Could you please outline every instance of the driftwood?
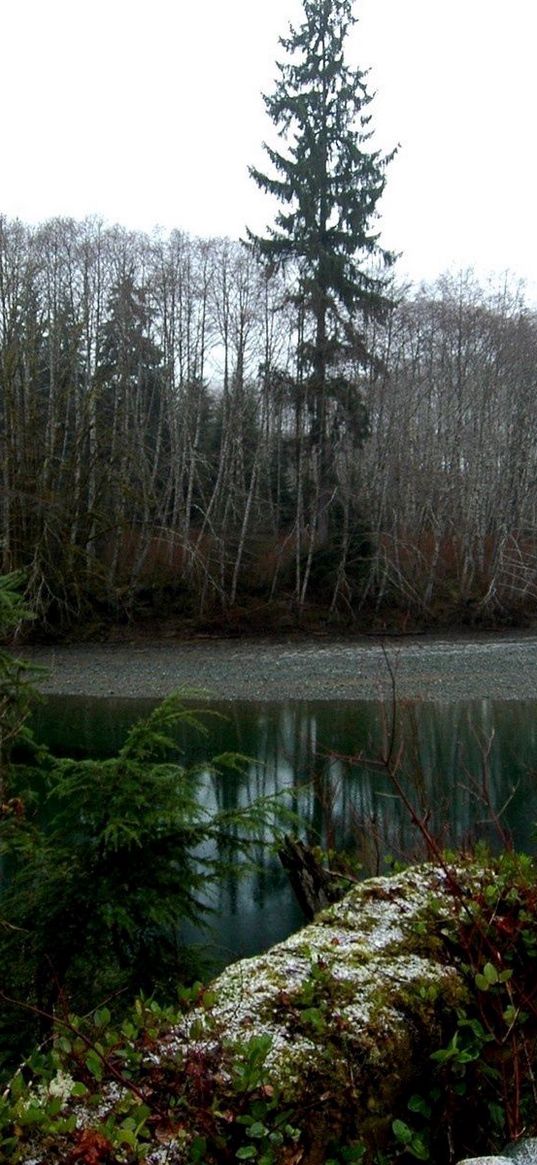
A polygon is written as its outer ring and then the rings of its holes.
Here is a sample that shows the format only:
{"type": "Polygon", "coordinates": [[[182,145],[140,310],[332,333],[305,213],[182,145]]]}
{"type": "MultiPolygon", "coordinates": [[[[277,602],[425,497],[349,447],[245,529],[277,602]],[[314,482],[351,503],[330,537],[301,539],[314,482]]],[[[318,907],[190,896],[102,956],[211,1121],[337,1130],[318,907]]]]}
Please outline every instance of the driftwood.
{"type": "Polygon", "coordinates": [[[278,853],[281,862],[289,877],[292,888],[306,919],[310,922],[319,911],[332,903],[339,895],[335,889],[332,875],[322,867],[312,850],[300,840],[287,835],[278,853]]]}

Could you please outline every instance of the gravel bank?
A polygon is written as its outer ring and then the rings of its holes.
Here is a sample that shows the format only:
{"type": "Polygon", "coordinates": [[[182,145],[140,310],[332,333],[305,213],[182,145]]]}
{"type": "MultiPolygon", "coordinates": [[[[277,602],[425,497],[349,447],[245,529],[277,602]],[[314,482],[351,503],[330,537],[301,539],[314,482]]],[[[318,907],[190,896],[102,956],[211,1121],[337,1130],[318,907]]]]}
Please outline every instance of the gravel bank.
{"type": "MultiPolygon", "coordinates": [[[[320,700],[374,700],[389,690],[389,674],[382,645],[372,641],[356,642],[322,640],[284,641],[244,639],[131,644],[26,647],[17,654],[48,669],[38,687],[46,694],[162,698],[178,687],[205,689],[214,699],[272,700],[297,699],[320,700]]],[[[388,643],[387,652],[395,673],[399,698],[419,698],[448,702],[466,698],[537,699],[537,635],[471,639],[425,637],[388,643]]]]}

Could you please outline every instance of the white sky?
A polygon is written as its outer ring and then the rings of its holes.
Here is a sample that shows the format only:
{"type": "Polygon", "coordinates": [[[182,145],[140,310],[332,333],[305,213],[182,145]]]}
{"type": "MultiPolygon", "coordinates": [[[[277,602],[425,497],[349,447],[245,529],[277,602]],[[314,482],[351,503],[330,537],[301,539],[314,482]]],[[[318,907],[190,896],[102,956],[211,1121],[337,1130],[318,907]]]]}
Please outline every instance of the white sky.
{"type": "MultiPolygon", "coordinates": [[[[271,219],[271,206],[247,175],[248,163],[264,164],[260,144],[271,131],[259,92],[271,89],[278,38],[302,12],[300,0],[59,0],[0,0],[1,33],[0,90],[2,125],[0,212],[34,223],[57,214],[79,218],[92,213],[133,228],[178,227],[193,234],[241,236],[246,224],[260,231],[271,219]]],[[[371,109],[378,147],[388,150],[400,141],[400,155],[391,163],[382,209],[382,243],[404,253],[400,269],[415,279],[432,278],[445,269],[475,266],[480,273],[509,271],[528,280],[537,294],[537,148],[535,122],[537,111],[537,0],[355,0],[359,22],[350,51],[353,62],[370,69],[370,87],[378,91],[371,109]]]]}

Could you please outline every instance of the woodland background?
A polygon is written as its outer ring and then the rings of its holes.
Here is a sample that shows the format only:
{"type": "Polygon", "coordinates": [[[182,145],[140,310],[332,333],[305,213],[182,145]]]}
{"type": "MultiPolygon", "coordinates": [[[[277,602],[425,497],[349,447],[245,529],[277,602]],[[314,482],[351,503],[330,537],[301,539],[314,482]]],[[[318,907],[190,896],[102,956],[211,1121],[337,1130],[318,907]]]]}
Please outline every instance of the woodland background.
{"type": "Polygon", "coordinates": [[[537,317],[525,302],[522,288],[507,279],[484,288],[469,271],[418,288],[391,286],[383,318],[361,320],[362,349],[346,352],[344,374],[332,384],[326,420],[329,453],[320,483],[315,453],[315,415],[300,364],[305,318],[291,273],[259,266],[250,248],[228,239],[198,239],[177,231],[147,235],[104,225],[100,220],[52,220],[36,228],[0,217],[0,357],[1,571],[23,570],[41,631],[95,630],[109,623],[170,616],[180,626],[274,629],[329,620],[376,628],[521,621],[537,609],[536,496],[537,442],[533,413],[537,380],[537,317]]]}

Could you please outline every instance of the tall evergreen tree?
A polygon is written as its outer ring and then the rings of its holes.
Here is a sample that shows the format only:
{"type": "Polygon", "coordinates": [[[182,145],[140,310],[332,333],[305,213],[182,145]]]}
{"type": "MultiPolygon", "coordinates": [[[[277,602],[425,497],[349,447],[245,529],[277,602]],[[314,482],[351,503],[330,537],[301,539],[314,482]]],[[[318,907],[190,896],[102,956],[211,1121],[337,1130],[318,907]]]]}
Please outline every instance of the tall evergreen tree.
{"type": "Polygon", "coordinates": [[[307,388],[311,451],[318,458],[320,476],[326,481],[330,457],[327,442],[335,413],[364,437],[363,408],[353,409],[353,391],[347,375],[350,362],[364,361],[366,354],[360,322],[385,308],[386,273],[378,274],[378,263],[389,268],[395,256],[381,247],[374,226],[378,202],[384,190],[387,165],[394,153],[385,155],[370,148],[370,100],[364,72],[345,63],[346,38],[355,22],[352,0],[303,0],[304,20],[298,29],[291,27],[288,37],[279,39],[286,58],[277,64],[279,74],[273,93],[264,97],[266,108],[285,146],[281,152],[264,144],[273,169],[269,175],[252,166],[249,171],[257,184],[284,204],[265,238],[248,232],[249,241],[268,266],[293,263],[297,276],[299,301],[303,312],[303,335],[298,339],[301,374],[307,388]]]}

